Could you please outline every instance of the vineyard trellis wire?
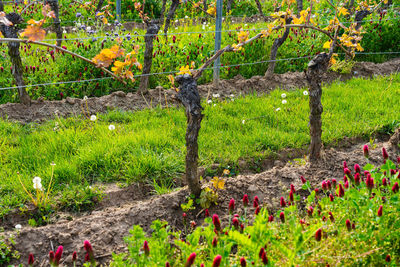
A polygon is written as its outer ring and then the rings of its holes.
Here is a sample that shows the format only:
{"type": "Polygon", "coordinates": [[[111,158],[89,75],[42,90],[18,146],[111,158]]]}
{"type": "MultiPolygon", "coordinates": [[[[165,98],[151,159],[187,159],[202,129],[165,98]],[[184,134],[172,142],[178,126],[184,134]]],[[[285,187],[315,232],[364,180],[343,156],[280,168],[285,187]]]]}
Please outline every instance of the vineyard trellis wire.
{"type": "MultiPolygon", "coordinates": [[[[109,36],[105,35],[107,36],[97,36],[85,37],[67,38],[63,38],[63,41],[72,41],[83,40],[104,39],[111,38],[114,36],[109,36]]],[[[186,32],[167,32],[166,36],[167,35],[175,35],[194,34],[211,34],[216,32],[214,31],[188,31],[186,32]]],[[[130,35],[129,33],[129,37],[132,38],[142,37],[149,36],[156,36],[159,34],[138,34],[130,35]]],[[[259,31],[266,30],[269,28],[253,28],[249,29],[246,29],[246,31],[259,31]]],[[[57,39],[44,39],[40,42],[52,42],[57,41],[57,39]]],[[[231,32],[237,32],[236,28],[231,30],[221,30],[222,33],[231,32]]],[[[395,21],[400,20],[400,17],[396,18],[393,18],[384,20],[385,21],[395,21]]],[[[365,22],[376,22],[383,21],[383,18],[382,20],[369,20],[365,22]]],[[[327,26],[330,24],[323,24],[320,26],[327,26]]],[[[345,22],[342,24],[350,23],[352,22],[345,22]]],[[[119,36],[122,37],[127,37],[127,33],[125,36],[119,36]]]]}
{"type": "MultiPolygon", "coordinates": [[[[0,88],[0,91],[7,90],[22,88],[27,88],[43,86],[47,86],[67,84],[80,83],[90,82],[94,82],[113,79],[112,77],[104,77],[100,78],[96,78],[84,80],[79,80],[60,82],[47,83],[27,85],[19,87],[17,86],[0,88]]],[[[224,65],[219,68],[227,68],[231,67],[246,66],[274,62],[278,62],[295,60],[311,58],[311,56],[303,56],[301,57],[287,58],[272,60],[267,60],[263,61],[251,62],[238,64],[224,65]]],[[[151,73],[143,75],[142,74],[134,75],[135,78],[146,76],[165,75],[178,73],[180,71],[169,71],[167,72],[163,72],[151,73]]],[[[356,55],[374,55],[395,54],[400,54],[400,50],[396,52],[357,52],[356,55]]],[[[204,70],[213,70],[215,67],[209,67],[204,70]]],[[[338,55],[344,55],[344,53],[338,53],[338,55]]]]}

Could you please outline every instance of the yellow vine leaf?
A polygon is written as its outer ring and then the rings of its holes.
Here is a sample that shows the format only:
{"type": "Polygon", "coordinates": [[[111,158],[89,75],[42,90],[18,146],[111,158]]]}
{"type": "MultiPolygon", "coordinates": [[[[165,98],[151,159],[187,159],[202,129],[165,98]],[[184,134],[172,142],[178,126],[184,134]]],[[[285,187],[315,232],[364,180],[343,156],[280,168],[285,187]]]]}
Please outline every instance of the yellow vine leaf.
{"type": "Polygon", "coordinates": [[[359,44],[361,43],[357,43],[356,50],[360,52],[364,51],[364,48],[359,44]]]}
{"type": "Polygon", "coordinates": [[[243,49],[241,45],[240,47],[238,44],[232,44],[232,47],[235,52],[238,51],[242,50],[243,49]]]}
{"type": "Polygon", "coordinates": [[[215,7],[213,6],[207,9],[207,13],[213,16],[216,16],[216,11],[217,11],[215,7]]]}
{"type": "Polygon", "coordinates": [[[172,86],[176,85],[175,84],[175,81],[174,76],[170,74],[169,76],[168,74],[168,78],[172,86]]]}
{"type": "Polygon", "coordinates": [[[179,72],[178,71],[177,75],[182,75],[187,74],[191,75],[190,69],[189,65],[184,66],[180,67],[179,72]]]}
{"type": "Polygon", "coordinates": [[[339,17],[341,15],[345,16],[349,14],[350,14],[346,8],[344,7],[340,7],[339,10],[339,15],[338,13],[339,17]]]}
{"type": "Polygon", "coordinates": [[[224,179],[218,177],[214,177],[211,181],[213,185],[216,189],[224,189],[225,181],[224,179]]]}
{"type": "Polygon", "coordinates": [[[115,58],[119,57],[124,55],[124,49],[119,49],[121,48],[117,45],[115,45],[110,49],[104,49],[97,55],[92,59],[96,64],[103,67],[107,67],[110,66],[115,58]]]}
{"type": "Polygon", "coordinates": [[[324,43],[323,48],[326,49],[330,49],[330,48],[332,41],[328,41],[324,43]]]}
{"type": "Polygon", "coordinates": [[[126,65],[126,63],[124,62],[118,61],[118,60],[114,62],[114,67],[111,68],[111,69],[114,73],[114,74],[118,75],[122,73],[124,68],[126,65]]]}
{"type": "Polygon", "coordinates": [[[249,32],[243,31],[239,31],[241,32],[237,33],[238,35],[238,39],[239,43],[243,43],[247,41],[249,36],[249,32]]]}

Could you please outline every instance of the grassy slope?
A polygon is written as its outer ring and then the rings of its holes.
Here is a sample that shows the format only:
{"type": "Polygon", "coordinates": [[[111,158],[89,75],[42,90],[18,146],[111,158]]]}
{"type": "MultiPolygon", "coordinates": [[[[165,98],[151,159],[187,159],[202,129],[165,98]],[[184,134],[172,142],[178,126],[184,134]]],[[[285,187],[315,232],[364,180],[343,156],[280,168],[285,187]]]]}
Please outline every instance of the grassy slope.
{"type": "MultiPolygon", "coordinates": [[[[182,109],[155,109],[131,113],[114,111],[100,116],[95,123],[83,118],[69,118],[60,120],[60,130],[54,131],[55,121],[50,121],[41,126],[33,124],[24,126],[5,121],[0,121],[0,214],[7,213],[7,209],[18,205],[27,199],[18,181],[16,172],[20,172],[22,179],[30,189],[33,176],[41,176],[46,188],[50,178],[51,169],[50,162],[55,161],[55,193],[68,190],[72,186],[86,185],[96,182],[133,182],[156,183],[165,187],[172,186],[173,178],[179,177],[183,171],[185,150],[184,139],[186,120],[182,109]],[[109,123],[117,126],[115,131],[108,130],[109,123]]],[[[281,95],[283,91],[277,90],[268,95],[260,97],[252,96],[237,98],[233,101],[221,101],[213,100],[215,104],[205,105],[204,118],[200,135],[200,158],[202,166],[217,162],[225,166],[229,164],[233,165],[241,158],[259,158],[287,147],[297,148],[305,145],[309,142],[308,129],[308,97],[303,95],[303,89],[287,92],[287,104],[283,106],[281,95]],[[275,111],[280,106],[281,111],[275,111]]],[[[378,78],[374,80],[354,79],[346,83],[339,82],[324,88],[323,99],[324,110],[323,119],[323,141],[328,144],[347,136],[368,136],[378,131],[391,131],[400,120],[400,114],[395,111],[400,99],[400,74],[389,78],[378,78]]]]}

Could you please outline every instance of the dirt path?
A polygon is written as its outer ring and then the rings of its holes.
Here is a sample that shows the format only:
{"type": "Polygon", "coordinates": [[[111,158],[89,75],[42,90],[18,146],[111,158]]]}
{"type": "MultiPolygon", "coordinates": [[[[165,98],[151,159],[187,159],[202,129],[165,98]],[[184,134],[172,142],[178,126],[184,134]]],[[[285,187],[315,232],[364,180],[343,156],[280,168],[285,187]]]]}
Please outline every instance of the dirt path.
{"type": "MultiPolygon", "coordinates": [[[[64,265],[71,266],[71,255],[74,250],[78,251],[79,259],[82,260],[84,256],[83,241],[87,239],[92,242],[98,262],[105,263],[109,262],[112,252],[120,253],[125,251],[125,246],[122,238],[128,234],[133,225],[138,224],[148,231],[152,221],[156,219],[165,220],[175,228],[182,229],[182,211],[180,207],[188,195],[188,190],[185,188],[172,193],[160,196],[154,196],[146,200],[135,200],[130,203],[125,200],[120,203],[115,198],[112,205],[106,208],[95,211],[91,214],[71,221],[60,221],[56,224],[37,228],[23,227],[20,232],[15,238],[16,243],[15,249],[21,252],[21,263],[25,262],[29,253],[34,253],[36,259],[41,263],[46,263],[48,252],[60,245],[64,245],[64,265]]],[[[249,194],[250,199],[256,195],[260,197],[261,204],[271,210],[276,210],[279,205],[279,197],[288,195],[290,184],[294,184],[301,196],[306,194],[300,190],[301,184],[299,177],[303,175],[314,186],[319,187],[322,180],[334,178],[341,180],[343,176],[343,161],[347,161],[351,169],[356,162],[362,166],[366,164],[362,150],[363,142],[359,141],[345,141],[343,146],[337,149],[326,148],[323,158],[317,165],[312,166],[308,164],[294,165],[290,163],[276,162],[274,167],[262,173],[253,175],[241,175],[227,179],[225,189],[219,193],[219,205],[211,208],[210,213],[218,213],[222,218],[222,222],[226,224],[227,216],[223,216],[226,212],[230,197],[237,200],[236,213],[242,214],[242,208],[241,200],[244,194],[249,194]]],[[[396,155],[390,146],[390,142],[377,142],[375,148],[371,149],[370,156],[371,163],[377,165],[383,162],[381,150],[383,146],[387,148],[391,159],[395,161],[396,155]]],[[[199,209],[188,214],[188,221],[193,220],[200,224],[204,215],[199,213],[199,209]]],[[[7,237],[11,233],[16,234],[15,231],[5,233],[7,237]]],[[[113,194],[118,195],[118,190],[113,194]]]]}
{"type": "MultiPolygon", "coordinates": [[[[211,84],[199,86],[200,95],[204,98],[207,96],[208,92],[220,94],[221,97],[228,97],[232,94],[237,96],[255,92],[259,94],[266,93],[276,88],[281,88],[289,90],[307,86],[303,72],[290,72],[283,74],[275,74],[267,76],[256,76],[249,79],[245,79],[239,76],[230,80],[222,80],[218,89],[211,84]]],[[[106,112],[108,110],[117,109],[134,111],[159,105],[163,106],[170,105],[178,105],[175,90],[166,90],[160,87],[150,91],[144,96],[133,93],[115,92],[107,96],[90,98],[87,101],[89,109],[91,114],[106,112]]],[[[36,122],[41,122],[48,119],[54,118],[55,112],[64,117],[78,115],[82,113],[82,108],[86,105],[82,99],[72,98],[67,98],[61,101],[33,101],[32,105],[29,107],[16,103],[11,103],[0,105],[0,117],[7,118],[12,121],[18,121],[23,123],[36,122]]],[[[395,72],[399,70],[400,62],[400,57],[381,64],[377,64],[368,62],[357,62],[350,74],[340,74],[333,72],[329,72],[325,77],[324,81],[329,83],[335,80],[347,80],[353,77],[372,77],[378,75],[387,75],[395,72]]]]}

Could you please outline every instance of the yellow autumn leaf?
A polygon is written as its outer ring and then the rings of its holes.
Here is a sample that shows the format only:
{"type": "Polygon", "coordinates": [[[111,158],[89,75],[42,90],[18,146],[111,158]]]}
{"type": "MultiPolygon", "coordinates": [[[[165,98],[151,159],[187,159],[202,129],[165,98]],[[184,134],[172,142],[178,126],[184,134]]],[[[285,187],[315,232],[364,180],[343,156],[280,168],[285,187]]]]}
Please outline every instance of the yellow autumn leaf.
{"type": "Polygon", "coordinates": [[[331,66],[332,65],[336,64],[337,60],[333,57],[331,57],[330,62],[331,66]]]}
{"type": "Polygon", "coordinates": [[[330,49],[332,41],[328,41],[324,43],[323,48],[326,49],[330,49]]]}
{"type": "Polygon", "coordinates": [[[356,50],[360,52],[364,51],[364,48],[359,44],[361,43],[357,43],[356,50]]]}
{"type": "Polygon", "coordinates": [[[133,83],[135,81],[133,73],[131,71],[127,71],[125,74],[125,78],[130,79],[133,83]]]}
{"type": "Polygon", "coordinates": [[[244,31],[240,31],[238,34],[238,39],[239,43],[243,43],[247,41],[249,36],[249,32],[244,31]]]}
{"type": "Polygon", "coordinates": [[[174,76],[170,74],[169,76],[168,74],[168,78],[172,86],[174,86],[175,82],[174,76]]]}
{"type": "Polygon", "coordinates": [[[114,73],[114,74],[118,75],[122,73],[125,66],[127,65],[126,62],[122,62],[117,60],[117,61],[114,62],[114,67],[111,68],[111,69],[114,73]]]}
{"type": "Polygon", "coordinates": [[[224,179],[218,177],[214,177],[211,181],[213,185],[216,189],[224,189],[225,181],[224,179]]]}
{"type": "Polygon", "coordinates": [[[292,21],[292,24],[301,24],[305,22],[305,21],[304,17],[296,18],[295,16],[292,21]]]}
{"type": "Polygon", "coordinates": [[[230,174],[230,170],[226,169],[224,169],[223,174],[225,175],[229,175],[230,174]]]}
{"type": "Polygon", "coordinates": [[[189,65],[184,66],[180,67],[179,72],[178,71],[177,75],[182,75],[187,74],[191,75],[191,74],[190,70],[189,65]]]}
{"type": "Polygon", "coordinates": [[[232,44],[232,47],[234,51],[239,51],[243,49],[242,46],[237,45],[239,44],[232,44]]]}
{"type": "Polygon", "coordinates": [[[340,6],[338,15],[340,16],[341,15],[345,16],[349,14],[350,14],[346,8],[345,7],[341,7],[340,6]]]}
{"type": "Polygon", "coordinates": [[[211,7],[207,9],[207,13],[213,16],[216,16],[216,11],[217,11],[215,7],[211,7]]]}

